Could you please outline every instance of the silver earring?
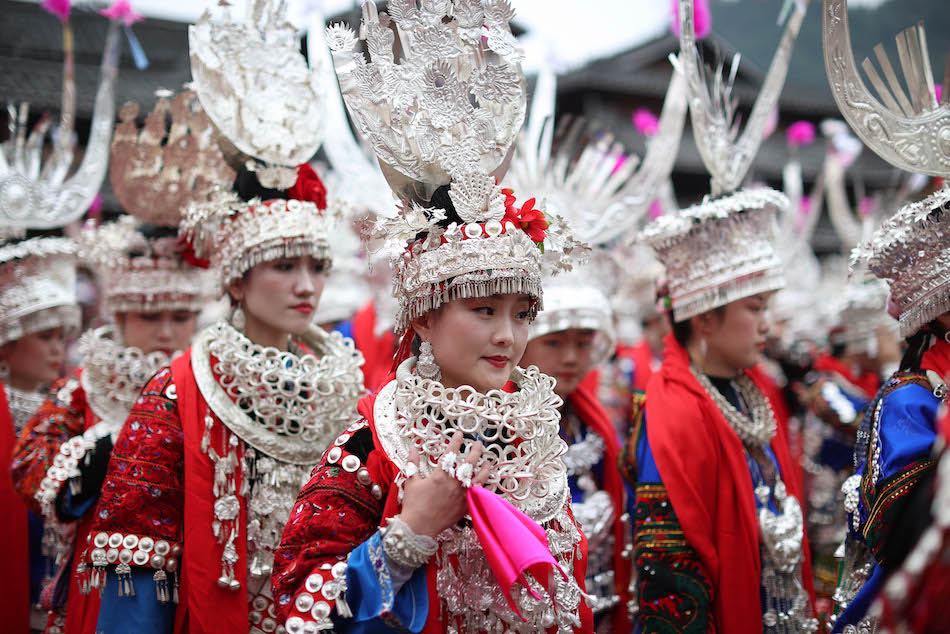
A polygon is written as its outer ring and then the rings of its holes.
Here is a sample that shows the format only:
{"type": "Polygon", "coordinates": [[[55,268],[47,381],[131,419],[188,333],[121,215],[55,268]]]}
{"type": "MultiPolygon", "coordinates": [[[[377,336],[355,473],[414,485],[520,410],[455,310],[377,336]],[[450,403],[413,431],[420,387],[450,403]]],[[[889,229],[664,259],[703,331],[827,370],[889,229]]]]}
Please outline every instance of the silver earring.
{"type": "Polygon", "coordinates": [[[0,380],[7,381],[10,375],[10,369],[8,363],[5,361],[0,361],[0,380]]]}
{"type": "Polygon", "coordinates": [[[240,306],[236,306],[231,313],[230,321],[231,325],[238,331],[243,332],[246,325],[246,321],[244,312],[240,306]]]}
{"type": "Polygon", "coordinates": [[[422,378],[434,381],[438,381],[441,377],[441,372],[435,360],[432,350],[431,342],[423,341],[420,346],[420,349],[416,364],[416,371],[422,378]]]}

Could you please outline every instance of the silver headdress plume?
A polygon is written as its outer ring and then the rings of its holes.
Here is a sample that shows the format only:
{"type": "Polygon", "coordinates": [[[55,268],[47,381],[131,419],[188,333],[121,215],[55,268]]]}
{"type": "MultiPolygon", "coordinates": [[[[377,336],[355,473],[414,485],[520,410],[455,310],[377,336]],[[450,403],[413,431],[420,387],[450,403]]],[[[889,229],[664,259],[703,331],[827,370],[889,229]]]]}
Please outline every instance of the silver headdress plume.
{"type": "Polygon", "coordinates": [[[120,50],[119,21],[113,20],[108,27],[88,144],[82,151],[82,160],[74,173],[69,175],[76,152],[76,142],[73,134],[76,104],[76,89],[72,58],[74,52],[68,42],[65,48],[63,91],[59,125],[50,156],[43,161],[44,142],[53,122],[44,117],[27,135],[28,104],[21,104],[18,109],[8,105],[9,139],[0,146],[0,224],[13,228],[47,229],[61,227],[81,217],[86,211],[98,192],[105,177],[109,155],[109,145],[115,117],[114,91],[120,50]]]}
{"type": "Polygon", "coordinates": [[[111,149],[110,180],[115,194],[124,209],[149,224],[164,226],[178,226],[182,211],[189,203],[207,201],[211,195],[222,187],[227,187],[234,181],[235,172],[227,163],[216,139],[214,128],[193,91],[187,90],[170,99],[171,93],[162,90],[154,109],[146,117],[144,127],[140,130],[136,123],[140,105],[133,102],[126,103],[120,112],[121,123],[117,126],[111,149]]]}
{"type": "Polygon", "coordinates": [[[357,52],[358,39],[352,30],[337,24],[328,29],[327,36],[344,99],[358,131],[371,144],[394,193],[408,201],[427,202],[434,189],[475,172],[485,177],[501,175],[507,167],[506,160],[524,121],[526,101],[524,81],[520,66],[521,55],[507,24],[514,14],[506,0],[469,0],[452,4],[451,23],[445,24],[447,3],[422,2],[418,8],[413,0],[396,0],[388,4],[389,14],[378,15],[374,3],[364,2],[360,38],[366,40],[372,61],[357,52]],[[402,56],[397,62],[393,48],[397,38],[393,27],[397,27],[402,56]]]}
{"type": "MultiPolygon", "coordinates": [[[[517,191],[530,191],[538,197],[546,209],[561,216],[570,226],[575,236],[592,246],[607,247],[639,225],[658,190],[671,173],[682,133],[687,106],[684,80],[679,72],[674,71],[666,96],[657,134],[649,143],[647,153],[642,162],[610,133],[583,119],[564,120],[555,131],[553,92],[547,104],[542,104],[537,93],[533,101],[531,115],[505,181],[517,191]]],[[[555,82],[553,78],[539,77],[538,83],[555,82]]]]}
{"type": "Polygon", "coordinates": [[[693,11],[693,0],[680,0],[679,12],[680,26],[680,63],[688,84],[691,119],[698,148],[704,163],[712,176],[711,187],[713,196],[734,192],[740,188],[761,144],[769,116],[775,107],[784,84],[794,44],[804,18],[808,0],[797,2],[787,22],[783,35],[745,127],[740,136],[735,118],[736,112],[732,89],[739,65],[739,55],[734,58],[727,78],[722,77],[722,67],[718,68],[712,83],[708,86],[696,44],[693,11]]]}
{"type": "MultiPolygon", "coordinates": [[[[875,56],[884,73],[884,81],[871,61],[866,59],[862,66],[878,97],[873,96],[857,70],[850,42],[846,0],[823,0],[823,35],[825,64],[831,88],[843,116],[866,145],[884,159],[899,168],[950,179],[950,144],[945,139],[950,123],[950,65],[944,79],[944,94],[941,102],[937,102],[923,23],[900,32],[896,38],[901,68],[908,91],[904,91],[882,45],[875,46],[875,56]]],[[[945,187],[926,199],[903,206],[852,254],[852,265],[865,264],[874,275],[889,282],[892,300],[898,309],[901,335],[906,337],[912,335],[938,316],[950,310],[950,200],[950,187],[945,187]]]]}
{"type": "Polygon", "coordinates": [[[195,91],[209,117],[228,142],[242,154],[263,161],[263,166],[256,166],[258,178],[265,187],[288,190],[296,181],[294,167],[309,160],[318,150],[322,141],[325,119],[324,85],[319,79],[319,68],[310,68],[300,52],[296,30],[286,19],[287,4],[282,0],[247,0],[248,12],[243,24],[231,19],[225,1],[222,22],[213,22],[211,12],[207,10],[189,30],[189,44],[195,91]]]}
{"type": "Polygon", "coordinates": [[[377,234],[387,242],[394,270],[394,293],[400,304],[395,330],[404,334],[413,319],[453,299],[504,293],[524,293],[541,300],[541,244],[562,256],[556,264],[569,269],[576,241],[555,222],[549,223],[540,211],[515,210],[513,196],[496,183],[504,173],[524,118],[526,99],[519,52],[508,24],[514,13],[506,0],[461,0],[452,3],[394,0],[388,4],[390,14],[378,14],[374,2],[365,1],[359,38],[366,41],[371,59],[359,52],[357,34],[342,25],[331,26],[326,33],[344,99],[356,129],[375,151],[382,171],[399,201],[397,216],[377,223],[377,234]],[[447,211],[430,203],[435,190],[450,184],[447,194],[461,222],[441,226],[447,211]]]}

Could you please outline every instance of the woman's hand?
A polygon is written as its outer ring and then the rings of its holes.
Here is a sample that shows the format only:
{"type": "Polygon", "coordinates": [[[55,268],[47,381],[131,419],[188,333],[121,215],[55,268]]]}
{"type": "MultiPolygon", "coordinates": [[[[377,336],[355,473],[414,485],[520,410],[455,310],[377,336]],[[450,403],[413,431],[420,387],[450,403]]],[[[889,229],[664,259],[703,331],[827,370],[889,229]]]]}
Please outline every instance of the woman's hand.
{"type": "MultiPolygon", "coordinates": [[[[460,481],[439,467],[426,476],[416,475],[406,480],[404,487],[402,510],[398,517],[416,534],[429,536],[434,538],[447,528],[453,526],[462,519],[467,512],[466,490],[460,481]]],[[[479,442],[474,442],[464,460],[458,464],[469,463],[474,470],[483,451],[483,445],[479,442]]],[[[459,454],[463,439],[463,433],[456,431],[446,451],[459,454]]],[[[487,462],[472,480],[472,484],[482,484],[487,480],[489,473],[489,466],[487,462]]],[[[420,456],[416,448],[411,448],[408,461],[418,467],[420,456]]]]}

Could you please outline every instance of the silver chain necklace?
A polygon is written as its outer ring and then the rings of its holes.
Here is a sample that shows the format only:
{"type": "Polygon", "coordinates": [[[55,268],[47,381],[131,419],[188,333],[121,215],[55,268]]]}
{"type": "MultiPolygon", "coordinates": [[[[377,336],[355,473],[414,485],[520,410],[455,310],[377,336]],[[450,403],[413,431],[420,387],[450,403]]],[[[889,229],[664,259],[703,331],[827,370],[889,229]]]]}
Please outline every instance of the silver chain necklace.
{"type": "Polygon", "coordinates": [[[692,373],[723,414],[729,424],[746,446],[768,446],[776,432],[777,426],[774,413],[767,399],[749,378],[744,375],[738,377],[732,382],[741,399],[748,409],[748,413],[741,412],[729,402],[713,384],[708,377],[697,369],[691,366],[692,373]]]}

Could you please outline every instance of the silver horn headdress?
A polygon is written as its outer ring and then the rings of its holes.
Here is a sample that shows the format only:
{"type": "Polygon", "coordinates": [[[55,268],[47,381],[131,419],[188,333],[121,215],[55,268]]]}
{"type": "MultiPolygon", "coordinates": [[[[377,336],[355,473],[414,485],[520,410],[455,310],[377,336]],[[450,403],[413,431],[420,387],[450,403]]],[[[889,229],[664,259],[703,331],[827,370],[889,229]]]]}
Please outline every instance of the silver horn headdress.
{"type": "Polygon", "coordinates": [[[88,143],[81,151],[82,159],[76,171],[69,175],[77,151],[74,130],[76,103],[76,85],[73,68],[72,36],[68,21],[64,21],[64,67],[63,90],[59,124],[50,155],[43,160],[44,141],[53,123],[45,117],[27,134],[28,107],[25,103],[16,108],[8,106],[11,136],[0,147],[0,224],[13,228],[49,229],[61,227],[81,217],[86,211],[98,192],[105,177],[109,155],[109,145],[115,118],[114,92],[120,49],[119,22],[113,19],[107,32],[88,143]]]}
{"type": "Polygon", "coordinates": [[[763,139],[763,131],[783,87],[793,46],[804,17],[806,2],[796,3],[746,126],[740,136],[735,118],[737,108],[731,90],[738,68],[738,57],[734,58],[728,77],[723,78],[721,65],[708,85],[696,48],[693,0],[679,0],[680,52],[678,64],[686,79],[694,136],[704,163],[711,176],[712,197],[682,212],[662,216],[641,232],[641,238],[651,246],[667,270],[674,318],[679,321],[754,294],[777,290],[784,285],[783,266],[773,243],[777,211],[788,207],[788,198],[770,188],[740,189],[763,139]]]}
{"type": "MultiPolygon", "coordinates": [[[[896,38],[901,68],[907,88],[905,92],[884,49],[880,44],[875,47],[875,56],[884,74],[884,80],[869,58],[861,64],[878,97],[873,95],[858,72],[851,47],[846,0],[823,0],[823,35],[825,64],[832,92],[844,117],[868,147],[892,165],[910,171],[950,179],[950,69],[944,77],[942,101],[937,101],[923,23],[918,24],[899,33],[896,38]]],[[[870,239],[855,250],[852,256],[853,265],[864,263],[874,275],[889,282],[891,297],[899,312],[901,336],[911,336],[938,316],[950,310],[950,187],[945,186],[930,197],[904,206],[878,229],[870,239]]]]}

